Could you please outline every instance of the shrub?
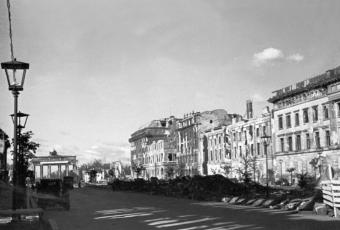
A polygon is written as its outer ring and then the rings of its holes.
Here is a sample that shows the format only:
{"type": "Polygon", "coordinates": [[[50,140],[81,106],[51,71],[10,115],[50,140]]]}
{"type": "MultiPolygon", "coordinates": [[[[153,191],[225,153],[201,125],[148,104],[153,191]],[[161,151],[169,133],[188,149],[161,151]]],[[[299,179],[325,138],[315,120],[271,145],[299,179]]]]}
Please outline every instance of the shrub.
{"type": "Polygon", "coordinates": [[[299,174],[297,175],[298,179],[298,186],[302,189],[308,190],[312,190],[314,189],[316,185],[316,181],[315,177],[311,176],[306,173],[302,173],[304,174],[299,174]]]}

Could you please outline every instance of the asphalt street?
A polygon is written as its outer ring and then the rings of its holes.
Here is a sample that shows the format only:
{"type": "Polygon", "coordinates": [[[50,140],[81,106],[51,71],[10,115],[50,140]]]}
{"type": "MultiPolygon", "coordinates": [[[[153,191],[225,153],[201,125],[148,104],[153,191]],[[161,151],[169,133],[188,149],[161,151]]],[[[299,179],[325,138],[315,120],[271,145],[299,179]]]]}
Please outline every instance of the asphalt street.
{"type": "Polygon", "coordinates": [[[171,230],[175,229],[186,230],[191,230],[200,229],[204,230],[243,229],[295,229],[299,230],[328,229],[340,229],[340,219],[314,215],[310,213],[298,214],[290,214],[285,211],[259,208],[253,208],[242,206],[232,206],[219,202],[203,202],[137,193],[112,191],[108,189],[88,188],[76,189],[71,192],[71,208],[69,211],[61,210],[49,210],[45,212],[45,217],[50,220],[55,229],[66,230],[81,229],[85,230],[128,229],[135,229],[139,230],[148,229],[156,229],[171,230]]]}

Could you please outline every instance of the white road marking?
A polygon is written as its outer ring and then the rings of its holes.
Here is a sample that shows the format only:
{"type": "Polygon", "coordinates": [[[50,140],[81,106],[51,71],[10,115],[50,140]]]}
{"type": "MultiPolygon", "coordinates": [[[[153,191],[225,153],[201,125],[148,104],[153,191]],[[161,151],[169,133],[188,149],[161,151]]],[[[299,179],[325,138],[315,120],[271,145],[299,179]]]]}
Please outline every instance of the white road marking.
{"type": "Polygon", "coordinates": [[[141,216],[145,216],[154,215],[151,213],[143,213],[139,212],[141,213],[137,213],[121,214],[113,215],[97,217],[93,218],[96,220],[101,219],[113,219],[128,218],[141,216]]]}
{"type": "Polygon", "coordinates": [[[154,225],[158,225],[170,223],[178,222],[178,220],[161,220],[163,221],[158,221],[147,224],[153,226],[154,225]]]}
{"type": "Polygon", "coordinates": [[[194,217],[196,215],[180,215],[182,216],[177,216],[181,218],[188,217],[194,217]]]}
{"type": "Polygon", "coordinates": [[[219,222],[212,224],[215,226],[222,225],[231,224],[235,222],[219,222]]]}
{"type": "Polygon", "coordinates": [[[111,210],[104,210],[96,211],[96,213],[109,214],[120,213],[124,212],[133,211],[133,209],[113,209],[111,210]]]}
{"type": "Polygon", "coordinates": [[[168,217],[164,218],[159,218],[146,220],[143,222],[150,222],[157,221],[171,219],[168,217]]]}
{"type": "Polygon", "coordinates": [[[220,227],[205,229],[208,230],[232,230],[242,228],[248,228],[254,225],[247,225],[233,224],[235,225],[225,226],[220,226],[220,227]]]}
{"type": "Polygon", "coordinates": [[[157,226],[155,227],[160,228],[171,227],[176,226],[190,224],[201,222],[203,222],[213,220],[218,218],[204,218],[202,219],[194,220],[181,222],[177,223],[168,224],[157,226]]]}
{"type": "Polygon", "coordinates": [[[199,226],[195,226],[186,228],[178,229],[179,230],[193,230],[200,229],[204,229],[208,227],[207,225],[203,225],[199,226]]]}

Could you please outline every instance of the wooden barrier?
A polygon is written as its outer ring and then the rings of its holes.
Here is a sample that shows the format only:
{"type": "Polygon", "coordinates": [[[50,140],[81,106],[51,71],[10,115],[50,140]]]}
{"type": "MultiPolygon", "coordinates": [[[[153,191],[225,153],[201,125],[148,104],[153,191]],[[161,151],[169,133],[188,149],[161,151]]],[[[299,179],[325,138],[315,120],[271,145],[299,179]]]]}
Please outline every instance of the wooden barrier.
{"type": "Polygon", "coordinates": [[[340,180],[327,180],[329,181],[324,181],[320,184],[322,185],[323,201],[324,203],[332,207],[333,207],[334,213],[334,217],[337,217],[337,208],[340,208],[340,180]]]}

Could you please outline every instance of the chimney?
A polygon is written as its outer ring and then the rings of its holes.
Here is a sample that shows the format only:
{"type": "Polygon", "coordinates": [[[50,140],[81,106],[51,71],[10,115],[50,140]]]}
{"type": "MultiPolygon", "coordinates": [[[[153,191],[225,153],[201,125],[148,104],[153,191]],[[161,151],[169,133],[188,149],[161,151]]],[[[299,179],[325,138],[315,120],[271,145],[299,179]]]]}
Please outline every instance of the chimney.
{"type": "Polygon", "coordinates": [[[249,119],[253,118],[253,109],[252,102],[251,100],[247,100],[246,103],[246,118],[249,119]]]}

